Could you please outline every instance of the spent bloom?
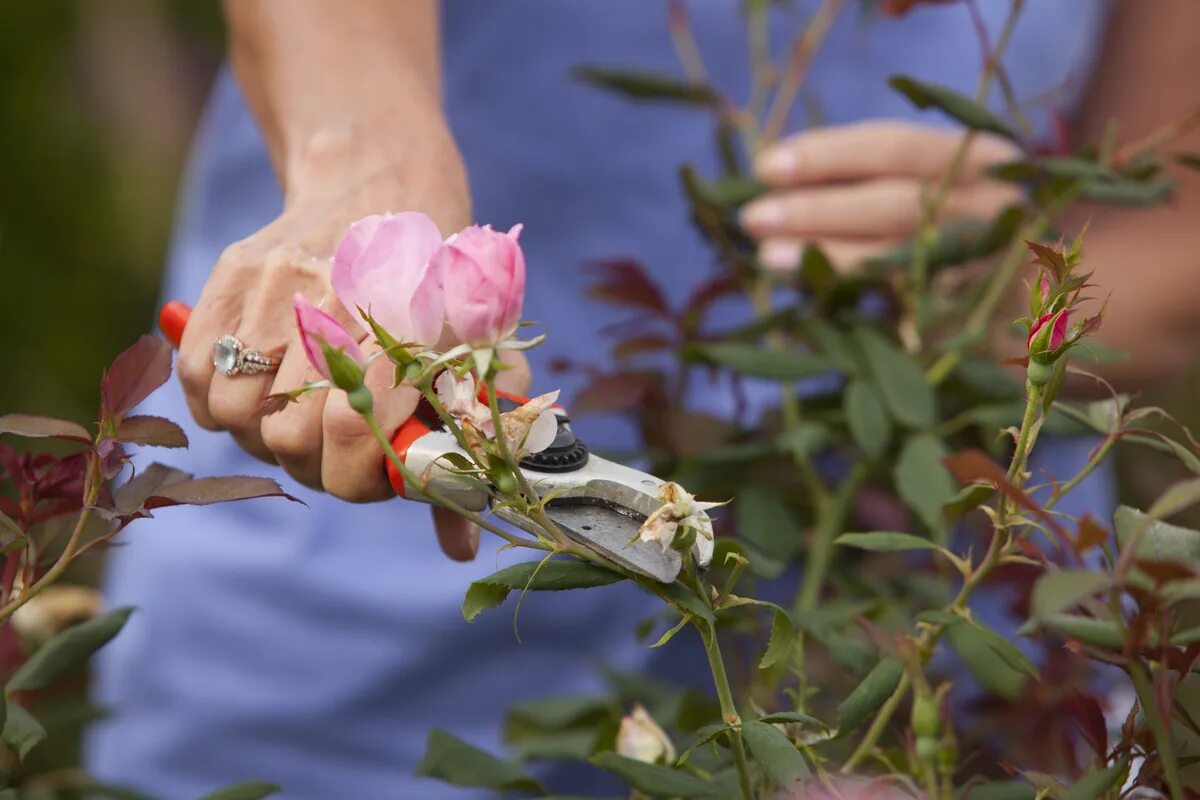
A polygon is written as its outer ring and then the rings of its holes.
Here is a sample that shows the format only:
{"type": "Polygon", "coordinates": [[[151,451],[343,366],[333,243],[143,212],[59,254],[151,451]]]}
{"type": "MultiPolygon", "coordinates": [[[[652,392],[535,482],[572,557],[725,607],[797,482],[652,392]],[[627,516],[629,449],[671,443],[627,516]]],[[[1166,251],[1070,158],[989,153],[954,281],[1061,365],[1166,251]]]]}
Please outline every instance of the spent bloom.
{"type": "MultiPolygon", "coordinates": [[[[552,408],[559,395],[558,390],[534,398],[512,410],[501,413],[500,418],[506,442],[515,457],[544,450],[553,443],[558,431],[558,418],[552,408]]],[[[438,400],[444,410],[462,426],[467,437],[474,447],[481,447],[484,440],[495,439],[495,428],[489,407],[479,399],[474,377],[469,373],[461,377],[446,369],[435,382],[438,400]]]]}
{"type": "Polygon", "coordinates": [[[297,323],[305,353],[312,366],[325,378],[330,380],[343,389],[361,384],[365,360],[357,341],[336,319],[308,302],[301,293],[296,293],[293,302],[297,323]]]}
{"type": "Polygon", "coordinates": [[[706,510],[725,504],[718,502],[699,502],[678,483],[668,482],[659,486],[659,497],[663,504],[646,518],[639,530],[638,539],[647,542],[657,542],[665,552],[672,548],[677,538],[690,530],[695,532],[696,544],[700,551],[702,563],[706,563],[713,549],[713,527],[706,510]]]}
{"type": "Polygon", "coordinates": [[[494,435],[494,426],[488,406],[479,400],[475,381],[470,372],[458,379],[451,370],[446,370],[439,375],[435,382],[437,397],[443,408],[450,416],[461,423],[469,423],[489,438],[494,435]]]}
{"type": "Polygon", "coordinates": [[[488,225],[467,227],[446,241],[434,255],[433,264],[439,275],[444,289],[445,310],[447,321],[459,340],[474,348],[489,348],[512,336],[520,320],[525,286],[525,259],[517,239],[523,227],[518,224],[506,233],[495,231],[488,225]]]}
{"type": "Polygon", "coordinates": [[[671,739],[641,704],[635,704],[630,714],[622,718],[617,736],[616,749],[619,755],[647,763],[664,763],[669,764],[675,761],[677,754],[671,739]]]}
{"type": "Polygon", "coordinates": [[[443,241],[436,223],[420,211],[402,213],[368,216],[354,223],[334,253],[331,282],[338,299],[354,319],[363,319],[360,311],[365,311],[391,335],[401,342],[431,346],[437,342],[443,329],[444,300],[441,282],[433,257],[443,241]]]}

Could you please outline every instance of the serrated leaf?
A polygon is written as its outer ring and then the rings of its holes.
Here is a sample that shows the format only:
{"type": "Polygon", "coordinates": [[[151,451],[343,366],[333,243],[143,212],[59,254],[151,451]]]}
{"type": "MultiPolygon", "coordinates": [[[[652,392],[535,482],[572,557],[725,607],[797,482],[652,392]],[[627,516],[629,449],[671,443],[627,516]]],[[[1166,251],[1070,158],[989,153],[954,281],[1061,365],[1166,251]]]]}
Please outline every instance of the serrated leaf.
{"type": "Polygon", "coordinates": [[[766,669],[782,661],[790,656],[795,640],[795,630],[789,615],[780,608],[775,605],[769,643],[758,665],[759,669],[766,669]]]}
{"type": "Polygon", "coordinates": [[[874,329],[861,327],[855,330],[855,339],[860,346],[884,403],[896,420],[907,427],[919,429],[931,427],[936,423],[937,409],[936,397],[918,363],[874,329]]]}
{"type": "Polygon", "coordinates": [[[953,477],[944,465],[944,459],[949,455],[949,451],[940,440],[930,435],[919,434],[909,438],[900,451],[893,472],[897,492],[905,503],[929,530],[937,531],[943,527],[943,506],[953,500],[958,492],[958,487],[953,477]]]}
{"type": "Polygon", "coordinates": [[[469,623],[482,611],[501,605],[511,590],[548,591],[597,587],[624,580],[624,576],[595,565],[571,559],[555,559],[547,562],[538,570],[538,562],[523,562],[506,568],[470,584],[462,605],[462,614],[469,623]]]}
{"type": "Polygon", "coordinates": [[[261,781],[249,780],[228,786],[203,796],[200,800],[259,800],[278,793],[283,790],[280,785],[261,781]]]}
{"type": "Polygon", "coordinates": [[[1003,659],[998,657],[981,634],[981,629],[974,623],[964,622],[946,627],[946,635],[952,648],[979,682],[992,693],[1009,700],[1015,700],[1021,695],[1027,675],[1014,668],[1003,659]]]}
{"type": "Polygon", "coordinates": [[[102,403],[101,417],[106,420],[122,416],[170,378],[172,354],[171,346],[157,336],[144,335],[136,343],[119,354],[103,375],[101,389],[102,403]]]}
{"type": "Polygon", "coordinates": [[[590,762],[600,768],[615,774],[631,787],[655,796],[687,798],[698,797],[708,798],[720,796],[722,788],[714,782],[680,770],[654,764],[650,764],[622,756],[614,752],[604,752],[593,757],[590,762]]]}
{"type": "Polygon", "coordinates": [[[34,747],[46,738],[46,731],[39,721],[20,705],[9,699],[6,703],[6,716],[0,736],[8,746],[17,752],[19,758],[23,760],[34,747]]]}
{"type": "Polygon", "coordinates": [[[758,344],[735,342],[718,342],[707,344],[690,346],[686,352],[692,359],[723,367],[739,374],[779,381],[794,381],[828,373],[831,369],[830,364],[816,354],[796,349],[768,349],[758,344]]]}
{"type": "Polygon", "coordinates": [[[165,418],[146,415],[137,415],[123,418],[114,437],[119,441],[147,446],[180,448],[189,446],[187,436],[179,425],[165,418]]]}
{"type": "Polygon", "coordinates": [[[425,754],[413,773],[418,776],[435,778],[455,786],[471,788],[485,788],[497,790],[545,793],[540,783],[528,775],[515,763],[500,759],[435,727],[429,732],[425,754]]]}
{"type": "Polygon", "coordinates": [[[855,441],[867,456],[874,459],[880,458],[886,451],[892,435],[893,427],[891,418],[878,391],[869,382],[860,379],[851,381],[843,397],[843,406],[848,428],[855,441]]]}
{"type": "Polygon", "coordinates": [[[777,712],[765,715],[759,718],[760,722],[775,724],[781,724],[794,723],[814,726],[827,729],[827,726],[819,720],[803,712],[795,711],[787,711],[783,712],[777,712]]]}
{"type": "Polygon", "coordinates": [[[6,686],[7,693],[44,688],[65,675],[83,666],[94,653],[118,634],[134,609],[126,606],[82,623],[70,627],[53,637],[39,648],[34,653],[13,675],[6,686]]]}
{"type": "Polygon", "coordinates": [[[143,507],[149,510],[180,505],[204,505],[267,497],[280,497],[296,502],[302,502],[284,492],[277,482],[269,478],[240,476],[227,476],[192,479],[170,483],[161,487],[144,500],[143,507]]]}
{"type": "Polygon", "coordinates": [[[835,544],[876,552],[887,552],[917,550],[936,550],[940,549],[937,544],[927,539],[907,533],[886,531],[876,531],[872,532],[850,533],[843,534],[835,539],[835,544]]]}
{"type": "Polygon", "coordinates": [[[1095,571],[1073,570],[1065,570],[1043,574],[1038,579],[1033,589],[1031,609],[1033,618],[1041,620],[1077,605],[1082,600],[1111,585],[1111,579],[1107,574],[1095,571]]]}
{"type": "Polygon", "coordinates": [[[838,707],[838,737],[842,736],[850,732],[867,719],[870,714],[880,707],[897,688],[903,675],[903,667],[899,661],[890,657],[884,657],[875,666],[838,707]]]}
{"type": "Polygon", "coordinates": [[[26,414],[0,414],[0,434],[8,433],[26,438],[53,438],[88,443],[92,441],[91,435],[86,428],[72,421],[26,414]]]}
{"type": "Polygon", "coordinates": [[[921,82],[905,76],[895,75],[888,79],[889,85],[909,99],[913,104],[922,109],[935,108],[960,122],[969,128],[991,132],[1017,142],[1019,138],[1004,120],[976,101],[950,88],[931,83],[921,82]]]}
{"type": "Polygon", "coordinates": [[[811,776],[811,771],[803,756],[786,735],[772,725],[756,720],[743,721],[742,731],[746,744],[752,756],[772,783],[784,790],[792,789],[800,781],[811,776]]]}

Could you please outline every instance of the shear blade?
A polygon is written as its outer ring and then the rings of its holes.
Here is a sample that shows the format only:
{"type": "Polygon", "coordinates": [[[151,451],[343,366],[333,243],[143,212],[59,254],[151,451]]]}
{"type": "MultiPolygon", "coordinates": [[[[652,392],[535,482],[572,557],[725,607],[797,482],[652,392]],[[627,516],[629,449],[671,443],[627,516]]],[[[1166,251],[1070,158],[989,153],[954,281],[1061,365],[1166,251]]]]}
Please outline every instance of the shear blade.
{"type": "Polygon", "coordinates": [[[552,502],[546,506],[546,514],[572,539],[594,550],[624,567],[664,583],[671,583],[677,577],[682,565],[680,554],[672,550],[664,551],[656,543],[636,541],[642,519],[598,504],[552,502]]]}

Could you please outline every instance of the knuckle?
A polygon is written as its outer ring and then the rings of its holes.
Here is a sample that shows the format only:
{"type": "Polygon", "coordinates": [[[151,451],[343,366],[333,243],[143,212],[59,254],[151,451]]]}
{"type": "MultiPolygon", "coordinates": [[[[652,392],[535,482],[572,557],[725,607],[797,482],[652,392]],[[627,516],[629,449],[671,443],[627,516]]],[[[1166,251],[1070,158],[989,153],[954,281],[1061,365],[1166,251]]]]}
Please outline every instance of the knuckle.
{"type": "Polygon", "coordinates": [[[289,418],[282,413],[263,418],[261,425],[261,435],[266,448],[282,459],[289,460],[301,459],[316,452],[320,441],[319,432],[312,430],[301,421],[289,418]]]}
{"type": "Polygon", "coordinates": [[[370,430],[359,414],[343,402],[327,404],[324,415],[324,434],[327,439],[340,444],[353,444],[363,441],[369,441],[372,437],[370,430]]]}
{"type": "Polygon", "coordinates": [[[254,409],[247,407],[243,401],[227,392],[209,392],[208,405],[210,416],[223,428],[232,432],[239,432],[248,428],[248,422],[252,417],[254,409]]]}

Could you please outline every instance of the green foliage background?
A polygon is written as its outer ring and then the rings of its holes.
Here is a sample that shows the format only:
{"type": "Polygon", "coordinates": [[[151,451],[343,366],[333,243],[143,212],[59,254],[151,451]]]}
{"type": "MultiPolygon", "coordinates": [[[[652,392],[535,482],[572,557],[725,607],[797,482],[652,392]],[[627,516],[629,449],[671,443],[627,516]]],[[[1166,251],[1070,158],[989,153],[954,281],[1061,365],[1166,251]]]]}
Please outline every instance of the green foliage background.
{"type": "Polygon", "coordinates": [[[102,4],[71,0],[13,0],[0,6],[0,410],[41,412],[85,421],[94,419],[100,369],[149,327],[172,219],[173,200],[188,140],[221,52],[219,4],[173,0],[106,0],[102,4]]]}

